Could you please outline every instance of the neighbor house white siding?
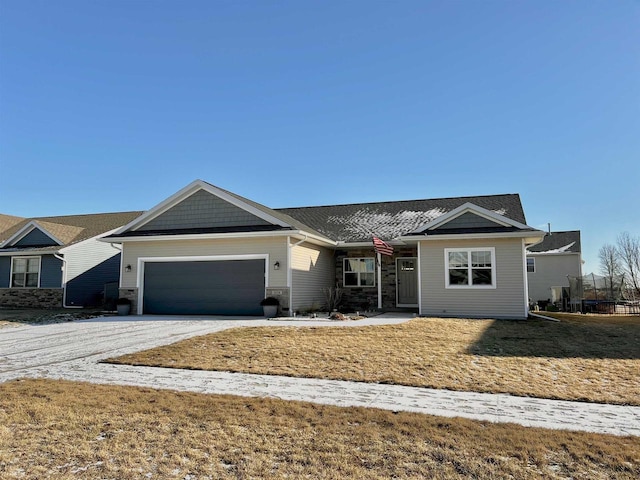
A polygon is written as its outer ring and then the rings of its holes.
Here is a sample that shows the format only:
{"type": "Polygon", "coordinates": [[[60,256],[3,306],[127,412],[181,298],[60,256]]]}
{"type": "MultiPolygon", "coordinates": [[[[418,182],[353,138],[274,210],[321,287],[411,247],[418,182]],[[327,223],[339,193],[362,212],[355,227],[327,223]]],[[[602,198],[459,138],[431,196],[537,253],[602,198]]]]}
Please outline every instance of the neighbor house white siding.
{"type": "Polygon", "coordinates": [[[108,243],[101,242],[95,239],[92,239],[71,247],[64,251],[65,265],[65,270],[64,281],[69,282],[75,278],[89,271],[94,267],[119,254],[121,250],[108,243]]]}
{"type": "Polygon", "coordinates": [[[121,288],[137,288],[138,271],[137,273],[138,258],[161,257],[199,257],[255,255],[268,255],[267,266],[268,287],[287,287],[287,236],[278,237],[231,239],[171,240],[132,242],[124,242],[123,247],[123,255],[121,277],[121,288]],[[280,268],[276,271],[273,266],[275,262],[279,262],[280,268]],[[126,271],[126,265],[131,265],[131,272],[126,271]]]}
{"type": "Polygon", "coordinates": [[[421,314],[432,316],[450,316],[476,318],[507,318],[520,319],[526,317],[526,307],[523,247],[521,239],[494,239],[490,240],[451,240],[443,241],[433,240],[420,242],[420,272],[421,314]],[[478,247],[495,247],[495,265],[496,271],[495,288],[446,288],[445,277],[447,271],[444,252],[446,248],[475,248],[478,247]]]}
{"type": "Polygon", "coordinates": [[[296,310],[311,308],[321,308],[326,303],[323,288],[330,287],[335,284],[335,262],[333,250],[311,244],[307,243],[291,247],[291,263],[292,267],[291,280],[292,308],[296,310]]]}
{"type": "Polygon", "coordinates": [[[569,282],[567,275],[577,277],[581,277],[581,257],[579,253],[563,253],[559,254],[528,254],[527,257],[535,259],[535,272],[527,273],[529,290],[529,298],[534,302],[552,300],[551,287],[569,287],[569,282]]]}

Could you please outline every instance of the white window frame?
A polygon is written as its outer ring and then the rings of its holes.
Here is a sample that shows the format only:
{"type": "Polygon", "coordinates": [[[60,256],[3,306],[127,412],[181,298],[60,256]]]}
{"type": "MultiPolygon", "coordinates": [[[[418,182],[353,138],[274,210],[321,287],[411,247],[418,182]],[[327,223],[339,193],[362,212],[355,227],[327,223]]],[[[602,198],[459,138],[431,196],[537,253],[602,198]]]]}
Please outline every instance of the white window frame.
{"type": "Polygon", "coordinates": [[[527,257],[526,260],[526,268],[527,273],[535,273],[536,269],[535,268],[535,257],[527,257]],[[532,269],[530,271],[529,268],[529,262],[531,262],[532,269]]]}
{"type": "Polygon", "coordinates": [[[372,288],[376,287],[376,257],[345,257],[343,260],[343,286],[346,288],[372,288]],[[371,260],[373,263],[373,270],[370,272],[347,272],[346,267],[346,260],[371,260]],[[373,274],[373,285],[362,285],[361,278],[361,273],[373,274]],[[357,273],[357,285],[347,285],[345,278],[347,273],[357,273]]]}
{"type": "Polygon", "coordinates": [[[42,256],[15,256],[11,258],[11,268],[9,282],[10,288],[26,288],[24,289],[33,288],[40,288],[41,280],[41,270],[42,256]],[[37,286],[26,286],[26,276],[29,272],[25,270],[25,286],[14,286],[14,266],[16,260],[23,260],[27,261],[28,266],[28,259],[38,259],[38,277],[37,286]]]}
{"type": "Polygon", "coordinates": [[[445,286],[446,289],[493,289],[497,288],[496,269],[496,262],[495,247],[469,247],[467,248],[448,248],[444,249],[444,264],[445,286]],[[490,252],[491,258],[491,276],[492,284],[487,284],[475,285],[471,283],[473,278],[473,268],[471,260],[471,252],[490,252]],[[466,253],[467,255],[468,284],[450,284],[449,265],[449,253],[456,253],[458,252],[466,253]]]}

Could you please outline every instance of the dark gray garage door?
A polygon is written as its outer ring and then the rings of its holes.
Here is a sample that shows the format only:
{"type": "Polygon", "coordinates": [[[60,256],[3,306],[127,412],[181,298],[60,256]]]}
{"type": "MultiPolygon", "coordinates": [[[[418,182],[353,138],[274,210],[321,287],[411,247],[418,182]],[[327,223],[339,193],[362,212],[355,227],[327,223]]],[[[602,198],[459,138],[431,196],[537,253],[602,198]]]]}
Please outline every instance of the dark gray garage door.
{"type": "Polygon", "coordinates": [[[262,308],[259,302],[264,298],[265,288],[265,260],[232,260],[226,261],[147,262],[144,268],[144,313],[153,314],[214,314],[237,315],[262,315],[262,308]]]}

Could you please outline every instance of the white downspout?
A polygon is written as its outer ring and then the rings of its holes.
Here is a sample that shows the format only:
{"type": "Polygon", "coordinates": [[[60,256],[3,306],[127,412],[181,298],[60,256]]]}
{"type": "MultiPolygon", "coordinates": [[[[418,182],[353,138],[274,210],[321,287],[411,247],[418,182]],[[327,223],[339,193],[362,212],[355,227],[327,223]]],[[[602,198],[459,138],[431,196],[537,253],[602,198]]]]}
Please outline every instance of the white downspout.
{"type": "Polygon", "coordinates": [[[62,281],[63,293],[63,308],[82,308],[82,306],[70,306],[66,304],[67,296],[67,260],[62,256],[57,255],[59,254],[54,254],[53,256],[58,259],[62,262],[62,273],[63,271],[62,277],[63,283],[62,281]]]}

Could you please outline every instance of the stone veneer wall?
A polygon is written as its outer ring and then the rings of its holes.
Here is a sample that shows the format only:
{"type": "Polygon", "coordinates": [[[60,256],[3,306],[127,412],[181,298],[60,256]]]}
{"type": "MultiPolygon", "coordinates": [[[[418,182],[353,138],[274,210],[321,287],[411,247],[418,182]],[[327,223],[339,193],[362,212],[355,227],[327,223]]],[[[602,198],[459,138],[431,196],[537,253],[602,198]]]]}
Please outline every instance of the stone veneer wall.
{"type": "Polygon", "coordinates": [[[61,308],[63,300],[63,288],[0,288],[0,306],[4,307],[25,308],[61,308]]]}
{"type": "Polygon", "coordinates": [[[274,297],[278,299],[280,303],[278,314],[281,315],[288,316],[290,313],[290,306],[289,304],[290,292],[288,287],[266,287],[266,297],[274,297]]]}
{"type": "MultiPolygon", "coordinates": [[[[377,310],[378,301],[377,272],[376,267],[376,287],[343,287],[343,272],[344,264],[343,259],[349,257],[377,257],[372,247],[360,249],[336,250],[336,284],[344,290],[340,309],[344,311],[365,311],[377,310]]],[[[403,257],[417,257],[417,249],[410,247],[395,247],[393,256],[381,256],[382,292],[382,309],[396,309],[396,258],[403,257]]]]}
{"type": "Polygon", "coordinates": [[[119,288],[119,298],[126,298],[131,301],[131,305],[130,314],[134,315],[137,314],[138,290],[137,288],[119,288]]]}

